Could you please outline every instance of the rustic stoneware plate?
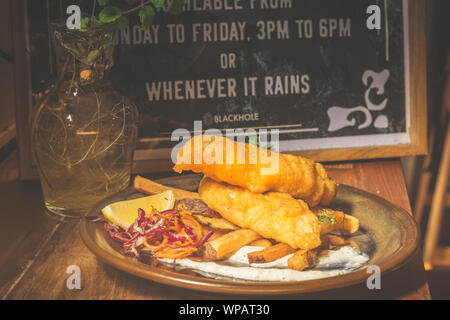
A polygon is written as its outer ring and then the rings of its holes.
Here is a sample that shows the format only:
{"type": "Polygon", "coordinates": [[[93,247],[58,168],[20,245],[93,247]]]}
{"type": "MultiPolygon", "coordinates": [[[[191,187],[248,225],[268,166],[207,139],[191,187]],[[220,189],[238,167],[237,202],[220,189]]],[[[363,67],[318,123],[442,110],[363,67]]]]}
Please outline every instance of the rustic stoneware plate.
{"type": "MultiPolygon", "coordinates": [[[[343,210],[359,219],[361,227],[357,234],[351,238],[358,244],[362,251],[369,255],[370,260],[358,269],[346,274],[321,279],[289,282],[251,282],[232,279],[228,280],[218,280],[204,277],[192,271],[186,270],[176,270],[154,261],[141,262],[133,258],[122,255],[119,247],[108,238],[102,223],[93,223],[82,219],[80,225],[80,233],[85,244],[98,258],[115,267],[131,274],[147,279],[169,285],[191,289],[219,293],[265,295],[303,293],[333,289],[365,282],[369,276],[366,269],[368,265],[376,265],[380,267],[382,274],[398,268],[413,254],[419,244],[419,231],[412,217],[404,210],[379,197],[361,190],[345,185],[340,185],[337,195],[330,207],[343,210]]],[[[201,175],[190,175],[156,180],[161,184],[191,191],[196,191],[201,175]]],[[[86,214],[90,216],[101,215],[101,209],[110,203],[136,197],[143,196],[131,187],[98,203],[86,214]]]]}

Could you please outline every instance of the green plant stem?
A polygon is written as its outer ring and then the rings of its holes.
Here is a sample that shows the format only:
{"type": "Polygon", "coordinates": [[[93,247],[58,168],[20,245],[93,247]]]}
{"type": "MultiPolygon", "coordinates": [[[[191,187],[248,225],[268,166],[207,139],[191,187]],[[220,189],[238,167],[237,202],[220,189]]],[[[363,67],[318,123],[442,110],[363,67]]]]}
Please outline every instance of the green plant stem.
{"type": "Polygon", "coordinates": [[[94,17],[96,6],[96,4],[97,0],[94,0],[93,8],[92,11],[91,16],[91,20],[92,22],[94,17]]]}
{"type": "Polygon", "coordinates": [[[67,93],[71,93],[70,92],[72,89],[75,77],[77,72],[76,65],[76,59],[74,55],[72,53],[73,59],[73,73],[72,78],[71,80],[69,89],[67,93]]]}
{"type": "Polygon", "coordinates": [[[142,3],[138,6],[136,7],[123,12],[122,15],[125,15],[133,12],[140,9],[141,8],[145,5],[146,5],[152,2],[153,1],[147,1],[143,3],[142,3]]]}

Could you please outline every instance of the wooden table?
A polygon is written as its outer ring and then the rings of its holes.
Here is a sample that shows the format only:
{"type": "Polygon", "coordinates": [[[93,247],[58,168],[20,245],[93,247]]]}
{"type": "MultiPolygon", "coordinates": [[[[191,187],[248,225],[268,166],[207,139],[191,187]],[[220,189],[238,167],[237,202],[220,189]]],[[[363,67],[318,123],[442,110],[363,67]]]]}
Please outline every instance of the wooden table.
{"type": "MultiPolygon", "coordinates": [[[[14,161],[7,159],[8,170],[0,166],[0,178],[8,182],[0,182],[1,208],[0,257],[0,298],[5,299],[212,299],[229,299],[242,297],[219,295],[191,291],[167,286],[141,279],[118,270],[98,260],[83,244],[79,234],[77,221],[59,221],[47,215],[44,210],[39,182],[18,182],[14,177],[14,161]],[[65,284],[69,275],[66,271],[70,265],[78,265],[81,270],[81,290],[68,290],[65,284]]],[[[365,285],[311,294],[270,297],[280,299],[430,299],[429,289],[427,284],[420,251],[418,251],[404,267],[388,275],[381,275],[381,290],[368,290],[365,285]]],[[[328,172],[336,181],[360,188],[380,196],[411,212],[400,163],[398,160],[342,163],[327,166],[328,172]]]]}

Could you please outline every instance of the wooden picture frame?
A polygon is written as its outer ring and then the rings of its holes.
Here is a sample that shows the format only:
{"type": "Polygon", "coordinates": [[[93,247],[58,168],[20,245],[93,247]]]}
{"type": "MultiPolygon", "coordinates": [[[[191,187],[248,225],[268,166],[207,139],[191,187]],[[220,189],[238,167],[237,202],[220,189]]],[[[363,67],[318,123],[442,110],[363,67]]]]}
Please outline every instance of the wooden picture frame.
{"type": "MultiPolygon", "coordinates": [[[[292,152],[321,162],[377,158],[387,158],[427,154],[427,58],[426,53],[427,5],[425,0],[405,0],[408,4],[408,28],[407,32],[408,38],[408,48],[409,76],[405,80],[409,85],[409,113],[410,121],[408,131],[410,143],[396,145],[363,147],[298,151],[292,152]]],[[[37,177],[37,171],[33,168],[30,145],[30,128],[29,124],[31,105],[30,63],[27,51],[27,39],[26,0],[14,0],[12,5],[13,19],[15,94],[16,98],[17,142],[19,149],[19,167],[21,179],[32,179],[37,177]]],[[[147,160],[135,161],[133,169],[134,173],[170,171],[172,166],[171,159],[153,159],[147,160]]]]}
{"type": "Polygon", "coordinates": [[[16,112],[16,141],[18,148],[18,157],[19,177],[21,180],[30,179],[34,179],[38,177],[37,172],[33,165],[31,150],[31,129],[29,125],[30,113],[32,102],[31,92],[30,67],[28,40],[28,30],[26,4],[26,0],[20,0],[18,1],[11,1],[13,46],[14,70],[14,80],[16,112]]]}

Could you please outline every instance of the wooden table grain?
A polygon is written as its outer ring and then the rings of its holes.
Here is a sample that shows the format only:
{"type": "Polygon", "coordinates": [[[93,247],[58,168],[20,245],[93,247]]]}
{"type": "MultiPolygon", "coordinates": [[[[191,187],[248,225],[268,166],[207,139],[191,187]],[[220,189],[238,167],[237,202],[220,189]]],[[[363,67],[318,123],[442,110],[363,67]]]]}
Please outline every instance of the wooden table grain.
{"type": "MultiPolygon", "coordinates": [[[[0,241],[0,298],[5,299],[226,299],[238,297],[198,292],[167,286],[139,278],[116,269],[98,260],[84,245],[79,234],[77,221],[58,220],[46,215],[43,205],[39,182],[20,182],[13,178],[15,168],[11,159],[7,159],[0,167],[0,182],[0,194],[2,198],[0,241]],[[79,266],[81,271],[81,289],[69,290],[66,285],[68,277],[67,268],[73,265],[79,266]]],[[[317,293],[285,296],[263,297],[278,299],[431,299],[422,260],[420,249],[403,268],[381,278],[381,290],[369,290],[363,285],[317,293]]],[[[399,160],[381,160],[377,161],[351,162],[326,165],[330,176],[338,182],[350,185],[378,195],[410,212],[410,208],[401,167],[399,160]]],[[[248,296],[239,298],[257,298],[248,296]]]]}

